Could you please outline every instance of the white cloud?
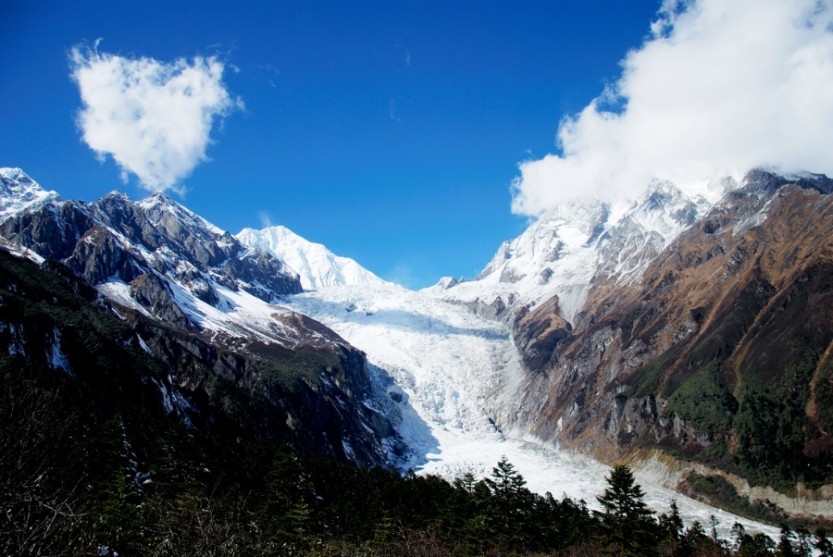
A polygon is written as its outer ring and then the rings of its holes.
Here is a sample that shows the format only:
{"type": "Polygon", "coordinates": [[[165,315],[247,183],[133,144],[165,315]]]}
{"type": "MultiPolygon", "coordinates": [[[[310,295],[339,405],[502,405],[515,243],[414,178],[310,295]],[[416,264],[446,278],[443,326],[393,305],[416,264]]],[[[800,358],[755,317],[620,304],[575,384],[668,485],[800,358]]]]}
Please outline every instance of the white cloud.
{"type": "Polygon", "coordinates": [[[76,119],[86,144],[103,160],[109,154],[121,169],[122,179],[127,180],[129,174],[135,175],[143,187],[151,191],[182,190],[181,181],[200,163],[207,159],[206,152],[215,120],[242,106],[242,101],[231,96],[222,82],[224,64],[214,57],[197,57],[189,61],[183,58],[167,63],[144,57],[134,59],[100,52],[96,49],[76,47],[70,53],[71,77],[79,86],[83,106],[76,119]]]}
{"type": "Polygon", "coordinates": [[[826,0],[665,0],[644,44],[626,55],[619,80],[578,114],[563,118],[558,130],[559,153],[520,163],[520,175],[513,184],[513,212],[536,216],[554,206],[588,194],[612,199],[632,197],[654,177],[672,180],[683,186],[703,182],[719,175],[740,173],[759,165],[779,167],[785,171],[805,170],[833,174],[833,9],[826,0]]]}

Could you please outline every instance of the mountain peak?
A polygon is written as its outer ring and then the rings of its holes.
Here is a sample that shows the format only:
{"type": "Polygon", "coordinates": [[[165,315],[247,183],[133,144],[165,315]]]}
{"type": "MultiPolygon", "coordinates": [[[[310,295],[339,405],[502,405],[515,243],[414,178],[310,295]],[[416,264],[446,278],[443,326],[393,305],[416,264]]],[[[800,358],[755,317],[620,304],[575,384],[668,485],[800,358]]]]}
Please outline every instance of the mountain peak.
{"type": "Polygon", "coordinates": [[[188,228],[195,233],[202,229],[214,234],[221,236],[225,235],[226,231],[221,229],[212,223],[179,203],[163,192],[156,192],[135,204],[147,214],[149,219],[153,221],[158,221],[174,217],[179,224],[188,228]]]}
{"type": "Polygon", "coordinates": [[[60,198],[56,192],[44,190],[40,185],[19,168],[0,168],[0,223],[16,214],[32,206],[60,198]]]}
{"type": "Polygon", "coordinates": [[[805,189],[812,189],[824,194],[833,192],[833,180],[824,174],[813,173],[805,171],[801,172],[783,173],[776,169],[766,168],[755,168],[746,173],[742,181],[743,186],[749,186],[766,191],[773,191],[782,185],[789,183],[794,183],[805,189]]]}
{"type": "Polygon", "coordinates": [[[102,200],[111,199],[125,200],[130,201],[129,196],[119,190],[112,190],[101,198],[102,200]]]}
{"type": "Polygon", "coordinates": [[[25,179],[31,181],[33,180],[20,168],[18,167],[2,167],[0,170],[0,178],[4,178],[8,180],[19,181],[25,179]]]}
{"type": "Polygon", "coordinates": [[[142,207],[148,209],[155,207],[165,207],[184,208],[169,196],[163,192],[155,192],[137,203],[142,207]]]}
{"type": "Polygon", "coordinates": [[[277,225],[258,230],[247,227],[235,236],[241,243],[252,248],[260,249],[271,254],[285,263],[299,275],[304,290],[316,290],[321,288],[359,284],[370,285],[386,284],[383,280],[351,259],[335,255],[321,244],[308,241],[284,226],[277,225]]]}

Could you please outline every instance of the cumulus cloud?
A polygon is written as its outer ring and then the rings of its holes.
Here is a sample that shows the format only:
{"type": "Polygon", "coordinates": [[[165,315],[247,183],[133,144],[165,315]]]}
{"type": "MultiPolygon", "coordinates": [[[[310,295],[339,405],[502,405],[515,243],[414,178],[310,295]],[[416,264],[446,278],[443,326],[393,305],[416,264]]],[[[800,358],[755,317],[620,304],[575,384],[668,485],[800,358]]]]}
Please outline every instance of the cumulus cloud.
{"type": "Polygon", "coordinates": [[[557,132],[558,153],[520,163],[520,175],[513,184],[513,212],[535,216],[554,206],[587,195],[609,198],[631,198],[653,178],[669,179],[685,187],[723,175],[736,175],[756,166],[778,167],[785,171],[806,170],[833,174],[833,7],[828,0],[665,0],[643,44],[624,56],[621,77],[579,113],[562,119],[557,132]]]}
{"type": "Polygon", "coordinates": [[[84,141],[103,161],[109,154],[120,168],[123,181],[127,181],[129,174],[136,175],[142,187],[152,191],[182,190],[181,181],[200,163],[206,160],[206,151],[215,122],[237,108],[242,108],[242,101],[230,95],[222,81],[224,64],[215,57],[196,57],[189,61],[183,58],[168,63],[145,57],[129,58],[100,52],[95,48],[75,47],[70,54],[71,77],[78,84],[83,105],[76,118],[84,141]]]}

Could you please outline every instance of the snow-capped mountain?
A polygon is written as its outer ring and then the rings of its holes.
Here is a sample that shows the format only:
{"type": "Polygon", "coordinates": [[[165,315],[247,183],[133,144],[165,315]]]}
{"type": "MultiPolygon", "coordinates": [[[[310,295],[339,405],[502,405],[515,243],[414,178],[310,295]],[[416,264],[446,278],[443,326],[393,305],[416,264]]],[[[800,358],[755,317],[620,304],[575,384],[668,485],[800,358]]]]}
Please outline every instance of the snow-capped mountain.
{"type": "MultiPolygon", "coordinates": [[[[32,203],[7,217],[0,227],[0,233],[7,243],[27,248],[45,259],[58,260],[103,292],[126,306],[148,315],[191,330],[212,329],[219,332],[238,331],[244,338],[252,330],[245,317],[235,320],[236,308],[245,300],[254,299],[269,303],[301,289],[297,276],[271,255],[244,247],[231,234],[222,231],[162,194],[156,194],[138,203],[118,192],[113,192],[90,204],[42,196],[40,203],[32,203]]],[[[29,184],[29,192],[37,186],[29,184]]]]}
{"type": "Polygon", "coordinates": [[[195,401],[207,399],[241,427],[286,440],[305,450],[374,465],[390,465],[407,452],[391,425],[394,413],[402,411],[377,384],[386,380],[381,370],[371,377],[363,355],[332,331],[311,318],[278,305],[288,295],[301,292],[300,279],[283,262],[265,251],[244,246],[234,237],[164,195],[155,194],[137,203],[115,191],[92,203],[65,201],[44,191],[19,169],[4,169],[4,207],[9,208],[0,227],[0,243],[39,262],[58,262],[102,293],[115,313],[134,326],[162,330],[141,344],[148,352],[172,364],[170,400],[195,401]],[[242,412],[228,401],[230,391],[243,399],[254,398],[256,411],[242,412]]]}
{"type": "MultiPolygon", "coordinates": [[[[585,479],[604,472],[598,463],[557,449],[529,434],[529,425],[535,422],[535,411],[549,395],[542,389],[533,394],[527,389],[531,370],[528,349],[551,355],[555,319],[541,320],[540,313],[559,305],[542,303],[524,320],[524,308],[517,308],[515,326],[505,319],[493,319],[475,304],[461,304],[459,298],[438,296],[439,289],[427,292],[411,292],[398,286],[357,285],[323,288],[290,297],[286,302],[295,310],[316,317],[366,353],[370,363],[389,372],[392,382],[387,389],[392,400],[408,400],[414,413],[404,413],[397,430],[415,450],[410,464],[423,473],[434,473],[451,479],[469,471],[485,476],[499,455],[508,455],[535,491],[561,493],[593,503],[600,486],[585,479]],[[525,347],[520,339],[525,335],[529,342],[525,347]]],[[[481,282],[481,296],[495,295],[495,285],[511,295],[523,296],[524,275],[514,282],[500,282],[501,272],[526,271],[525,266],[558,266],[578,260],[588,266],[585,276],[590,283],[598,273],[598,282],[619,278],[624,289],[637,283],[632,274],[645,271],[641,267],[616,264],[606,267],[599,253],[611,252],[616,238],[630,240],[621,244],[642,248],[626,261],[649,266],[678,232],[690,227],[706,203],[697,204],[667,183],[655,183],[638,201],[620,211],[621,218],[603,202],[593,202],[551,214],[544,222],[535,222],[519,241],[505,243],[479,280],[469,283],[446,279],[443,291],[451,292],[481,282]]],[[[754,529],[759,527],[689,499],[661,485],[661,480],[645,471],[651,500],[658,510],[675,498],[687,520],[703,520],[715,512],[727,527],[737,520],[754,529]]],[[[667,477],[672,487],[679,477],[670,472],[667,477]]],[[[571,333],[566,325],[564,338],[571,333]]]]}
{"type": "Polygon", "coordinates": [[[561,315],[573,324],[584,304],[590,285],[596,280],[611,278],[621,283],[631,283],[638,280],[648,263],[683,230],[695,222],[714,201],[701,195],[690,196],[668,181],[655,181],[630,205],[618,206],[596,199],[577,202],[551,210],[531,224],[519,237],[503,243],[493,258],[474,280],[449,283],[447,279],[423,292],[445,299],[463,302],[478,308],[487,315],[506,315],[509,308],[533,307],[556,295],[561,315]]]}
{"type": "MultiPolygon", "coordinates": [[[[755,169],[705,212],[685,203],[660,214],[672,216],[650,226],[657,234],[645,234],[645,215],[657,215],[652,207],[668,207],[669,190],[655,190],[599,239],[599,263],[576,321],[565,322],[556,296],[530,310],[520,309],[512,323],[514,341],[522,353],[525,380],[516,393],[521,423],[532,424],[536,436],[609,459],[633,457],[646,450],[663,451],[663,457],[694,461],[716,475],[730,471],[763,483],[830,482],[831,420],[822,409],[833,403],[833,389],[817,387],[830,382],[833,333],[831,258],[833,251],[833,181],[821,175],[786,176],[755,169]],[[664,238],[659,226],[668,224],[671,234],[664,238]]],[[[833,508],[819,491],[791,499],[782,497],[777,504],[828,517],[833,508]]],[[[740,487],[740,478],[728,477],[740,487]]]]}
{"type": "MultiPolygon", "coordinates": [[[[413,445],[428,447],[429,460],[421,469],[452,477],[466,470],[485,471],[495,455],[508,453],[535,489],[553,489],[552,479],[539,473],[558,461],[558,474],[568,479],[585,465],[533,440],[542,438],[558,444],[563,433],[573,448],[596,448],[595,455],[628,454],[628,439],[648,440],[649,433],[671,430],[682,439],[709,444],[708,437],[674,413],[663,412],[667,391],[631,397],[631,392],[654,388],[640,366],[651,362],[662,342],[683,342],[704,318],[684,294],[656,305],[650,300],[668,288],[662,262],[677,261],[678,239],[685,234],[711,243],[710,233],[728,228],[732,233],[721,248],[708,249],[694,261],[721,260],[724,253],[740,263],[742,257],[733,243],[768,222],[770,202],[790,185],[790,178],[759,171],[749,173],[741,183],[718,179],[705,195],[689,195],[667,182],[655,182],[634,202],[622,208],[594,200],[554,211],[532,224],[518,239],[504,243],[479,278],[465,283],[448,278],[435,287],[419,293],[355,287],[326,289],[291,297],[293,308],[317,317],[368,354],[369,362],[387,368],[428,428],[406,436],[413,445]],[[679,311],[682,319],[672,328],[654,316],[660,312],[679,311]],[[642,291],[646,298],[619,316],[617,307],[642,291]],[[644,331],[646,336],[633,338],[634,331],[644,331]],[[526,437],[532,424],[535,437],[526,437]],[[737,191],[719,198],[727,189],[737,191]],[[757,202],[743,201],[750,194],[757,202]]],[[[724,300],[730,313],[715,319],[715,327],[728,327],[736,304],[746,304],[730,287],[727,292],[711,292],[705,300],[724,300]]],[[[664,503],[674,496],[687,515],[705,517],[709,511],[678,495],[658,490],[651,495],[664,503]]],[[[827,179],[812,176],[799,179],[800,187],[826,195],[830,190],[827,179]]],[[[823,503],[783,499],[783,504],[812,513],[828,513],[823,503]]],[[[673,472],[654,462],[651,469],[674,485],[684,477],[683,471],[673,472]]],[[[571,496],[588,498],[578,478],[570,486],[558,486],[571,496]]],[[[695,285],[710,289],[711,282],[703,277],[695,285]]],[[[805,196],[807,203],[821,203],[819,199],[805,196]]]]}
{"type": "Polygon", "coordinates": [[[361,284],[371,286],[382,286],[385,282],[352,259],[335,255],[322,244],[311,242],[299,236],[284,226],[272,226],[259,230],[245,228],[235,236],[245,246],[262,250],[271,254],[285,263],[299,275],[302,287],[306,290],[313,290],[329,287],[361,284]]]}
{"type": "Polygon", "coordinates": [[[5,221],[13,215],[33,206],[58,198],[58,194],[53,191],[47,191],[42,188],[19,168],[0,168],[0,222],[5,221]]]}

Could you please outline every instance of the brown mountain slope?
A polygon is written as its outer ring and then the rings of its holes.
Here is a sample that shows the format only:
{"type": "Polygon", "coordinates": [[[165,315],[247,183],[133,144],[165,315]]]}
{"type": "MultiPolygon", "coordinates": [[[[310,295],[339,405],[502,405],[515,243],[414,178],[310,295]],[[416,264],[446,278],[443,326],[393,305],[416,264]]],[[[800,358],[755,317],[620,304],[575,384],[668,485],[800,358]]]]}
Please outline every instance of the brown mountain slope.
{"type": "Polygon", "coordinates": [[[515,322],[515,336],[520,348],[535,347],[536,352],[525,358],[527,369],[524,407],[538,434],[612,458],[642,447],[655,447],[742,473],[753,481],[770,483],[829,482],[833,477],[833,361],[833,198],[825,181],[790,184],[762,171],[747,178],[745,187],[729,195],[705,217],[685,232],[654,261],[638,285],[623,288],[612,279],[596,282],[574,327],[542,327],[541,323],[555,323],[552,304],[544,304],[515,322]]]}

